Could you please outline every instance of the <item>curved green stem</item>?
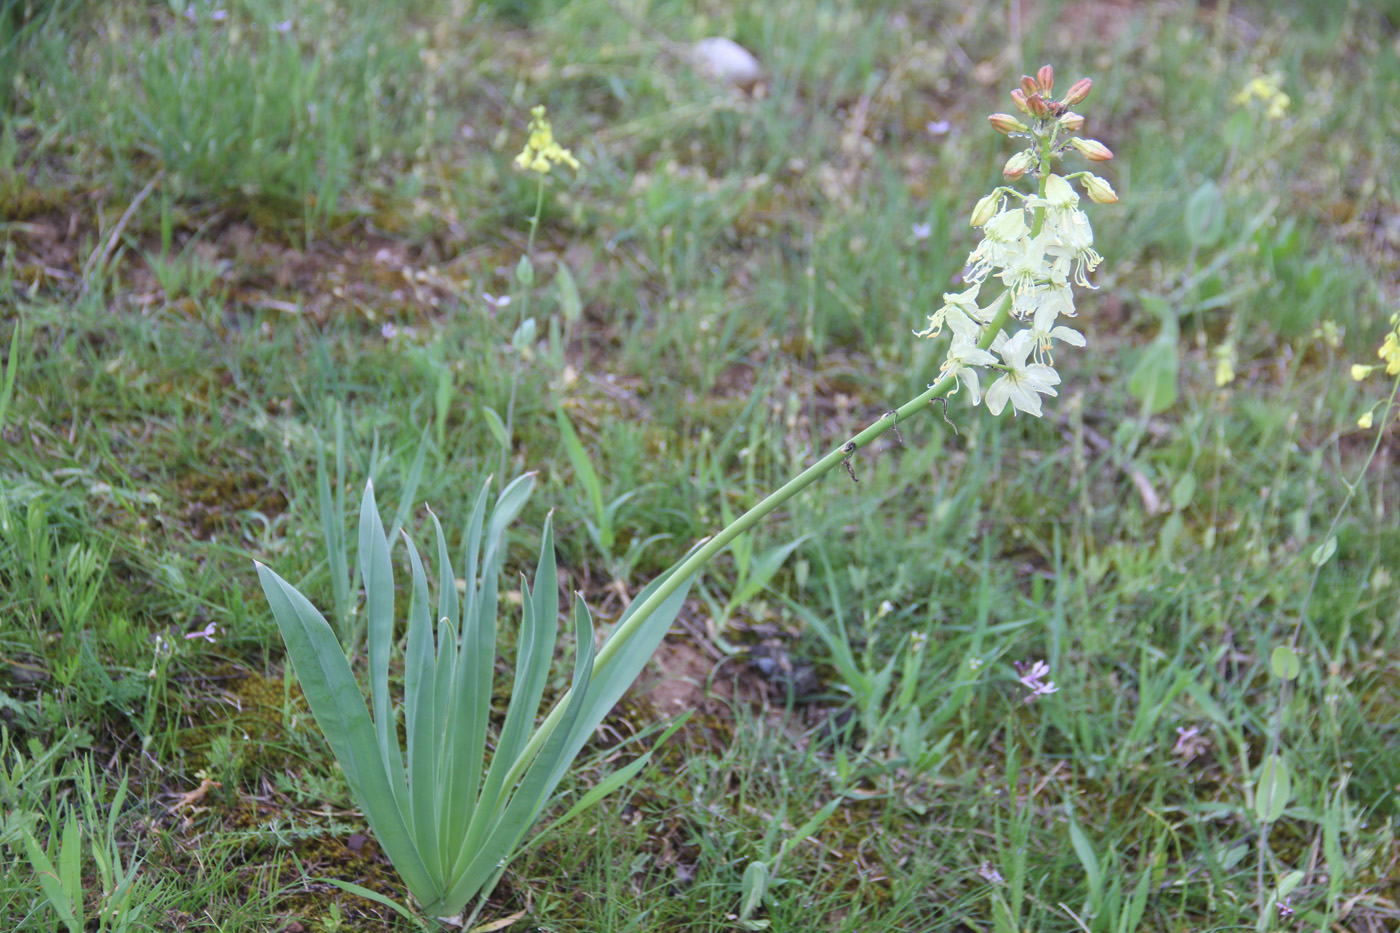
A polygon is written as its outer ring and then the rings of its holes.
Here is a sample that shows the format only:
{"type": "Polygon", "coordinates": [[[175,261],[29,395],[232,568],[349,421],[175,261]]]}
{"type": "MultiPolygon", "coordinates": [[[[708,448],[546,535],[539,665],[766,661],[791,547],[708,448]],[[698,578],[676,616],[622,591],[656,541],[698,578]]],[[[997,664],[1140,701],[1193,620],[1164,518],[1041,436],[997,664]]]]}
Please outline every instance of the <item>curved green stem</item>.
{"type": "MultiPolygon", "coordinates": [[[[924,410],[953,389],[955,379],[945,377],[899,408],[888,413],[830,452],[766,497],[706,542],[675,567],[663,584],[650,594],[608,638],[596,654],[594,670],[602,669],[651,614],[708,561],[722,551],[737,538],[796,495],[839,466],[859,450],[903,420],[924,410]]],[[[507,785],[517,778],[556,726],[570,697],[570,690],[559,698],[516,761],[506,780],[507,785]]],[[[988,349],[1008,320],[1012,296],[1008,290],[998,299],[992,319],[979,343],[981,349],[988,349]]]]}

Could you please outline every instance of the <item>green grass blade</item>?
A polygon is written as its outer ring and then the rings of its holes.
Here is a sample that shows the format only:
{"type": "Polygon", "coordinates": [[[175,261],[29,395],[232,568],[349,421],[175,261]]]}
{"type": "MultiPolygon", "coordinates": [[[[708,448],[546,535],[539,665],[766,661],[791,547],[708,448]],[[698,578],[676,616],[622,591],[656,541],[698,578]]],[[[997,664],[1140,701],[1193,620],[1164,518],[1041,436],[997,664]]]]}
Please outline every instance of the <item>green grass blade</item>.
{"type": "Polygon", "coordinates": [[[411,564],[413,585],[404,666],[404,700],[409,786],[413,832],[425,865],[435,878],[442,878],[439,833],[441,822],[437,804],[437,789],[440,721],[434,717],[436,700],[434,642],[432,611],[425,570],[416,548],[405,533],[404,538],[411,564]]]}
{"type": "MultiPolygon", "coordinates": [[[[287,652],[313,714],[371,828],[387,856],[419,899],[431,897],[435,889],[398,804],[399,793],[395,791],[362,695],[343,652],[328,623],[308,600],[273,571],[259,563],[256,571],[287,648],[287,652]]],[[[397,738],[393,749],[397,758],[397,738]]]]}
{"type": "Polygon", "coordinates": [[[394,540],[404,526],[412,510],[416,495],[424,470],[429,440],[429,431],[425,428],[421,434],[415,457],[405,478],[401,497],[388,536],[389,540],[394,540]]]}
{"type": "Polygon", "coordinates": [[[574,470],[575,476],[583,486],[591,504],[595,519],[607,534],[606,521],[601,482],[574,427],[562,409],[556,409],[556,417],[567,456],[574,470]]]}
{"type": "Polygon", "coordinates": [[[584,813],[630,781],[650,762],[656,749],[660,747],[692,717],[694,710],[687,710],[668,725],[649,750],[629,764],[611,773],[577,800],[565,814],[553,821],[534,836],[531,843],[522,848],[522,852],[529,848],[535,840],[543,839],[556,830],[584,813]]]}
{"type": "Polygon", "coordinates": [[[24,833],[24,843],[26,852],[45,896],[60,919],[72,933],[80,933],[84,927],[73,913],[73,901],[62,880],[58,871],[48,857],[47,853],[27,829],[24,833]]]}
{"type": "Polygon", "coordinates": [[[353,653],[356,647],[352,642],[348,629],[350,618],[349,568],[344,528],[344,514],[336,505],[343,505],[343,493],[337,485],[337,494],[333,494],[326,459],[324,441],[318,438],[316,449],[316,480],[318,504],[327,553],[332,585],[335,623],[349,653],[353,653]]]}
{"type": "Polygon", "coordinates": [[[378,892],[354,883],[334,878],[317,879],[326,882],[354,895],[373,901],[393,910],[410,923],[422,930],[430,929],[423,919],[407,907],[378,892]]]}
{"type": "Polygon", "coordinates": [[[21,323],[17,320],[15,324],[10,347],[4,371],[3,385],[0,389],[0,430],[2,430],[9,405],[13,396],[13,392],[19,368],[19,351],[21,332],[21,323]]]}

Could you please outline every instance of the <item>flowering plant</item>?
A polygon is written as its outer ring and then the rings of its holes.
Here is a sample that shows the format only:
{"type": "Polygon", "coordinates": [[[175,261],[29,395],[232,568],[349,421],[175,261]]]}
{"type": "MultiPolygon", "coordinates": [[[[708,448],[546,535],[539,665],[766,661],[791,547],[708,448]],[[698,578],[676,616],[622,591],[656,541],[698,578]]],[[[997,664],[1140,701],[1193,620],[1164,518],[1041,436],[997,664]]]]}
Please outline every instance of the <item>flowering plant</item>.
{"type": "Polygon", "coordinates": [[[941,374],[955,381],[954,393],[965,385],[974,406],[983,399],[979,369],[991,367],[1002,374],[985,393],[986,408],[998,416],[1009,402],[1015,410],[1038,416],[1042,413],[1040,396],[1055,396],[1060,377],[1054,367],[1052,348],[1056,340],[1080,348],[1087,342],[1081,333],[1056,321],[1076,315],[1072,285],[1091,287],[1088,276],[1102,260],[1094,248],[1093,229],[1070,182],[1077,179],[1092,202],[1111,203],[1118,199],[1110,184],[1087,170],[1064,176],[1053,173],[1053,162],[1071,149],[1093,162],[1112,159],[1112,152],[1099,141],[1068,135],[1082,129],[1085,118],[1067,108],[1085,100],[1093,84],[1087,77],[1073,84],[1061,100],[1052,99],[1054,72],[1048,64],[1035,77],[1025,76],[1011,97],[1028,122],[1002,112],[989,117],[994,128],[1010,137],[1029,139],[1029,145],[1006,161],[1004,176],[1012,182],[1032,173],[1040,180],[1036,195],[1027,195],[1010,186],[1000,186],[976,204],[970,223],[983,231],[983,241],[969,254],[966,291],[944,294],[944,304],[930,315],[927,327],[917,336],[938,337],[945,325],[953,334],[941,374]],[[989,277],[999,279],[1006,289],[986,307],[979,305],[980,292],[989,277]],[[1008,316],[1028,325],[1008,335],[1008,316]]]}
{"type": "MultiPolygon", "coordinates": [[[[977,203],[971,220],[984,237],[969,259],[968,290],[946,296],[921,335],[937,336],[946,324],[953,336],[937,383],[841,444],[705,541],[638,594],[595,655],[590,615],[580,601],[575,609],[575,667],[572,683],[534,730],[530,728],[544,693],[556,635],[558,604],[552,537],[546,522],[534,588],[521,584],[523,614],[515,682],[504,722],[493,743],[488,741],[500,554],[505,529],[522,508],[534,479],[528,474],[505,487],[488,521],[484,486],[469,521],[462,581],[453,581],[446,540],[436,520],[438,595],[430,600],[425,566],[409,541],[412,584],[403,672],[406,755],[400,748],[388,683],[389,656],[395,643],[394,584],[389,545],[369,486],[360,507],[359,543],[367,625],[372,718],[341,647],[326,620],[292,585],[259,563],[258,575],[311,708],[380,844],[429,919],[460,913],[471,899],[491,890],[592,731],[640,673],[678,612],[701,566],[798,493],[841,466],[858,482],[851,456],[905,418],[942,401],[965,385],[974,404],[982,400],[980,369],[1000,373],[985,394],[988,409],[998,415],[1009,402],[1014,410],[1041,415],[1040,395],[1053,396],[1060,381],[1051,352],[1055,340],[1083,347],[1084,336],[1057,321],[1075,313],[1071,284],[1083,287],[1100,260],[1089,223],[1069,182],[1078,181],[1093,202],[1116,201],[1111,185],[1090,173],[1053,174],[1053,162],[1071,149],[1096,162],[1112,154],[1095,140],[1060,136],[1080,130],[1084,119],[1067,108],[1085,99],[1092,83],[1083,78],[1061,100],[1052,99],[1053,73],[1048,65],[1011,94],[1029,123],[1002,113],[990,118],[999,131],[1031,142],[1005,165],[1007,179],[1038,178],[1034,196],[1003,185],[977,203]],[[994,276],[1006,287],[990,305],[979,305],[981,287],[994,276]]],[[[546,175],[554,164],[578,165],[556,142],[542,108],[536,108],[519,166],[546,175]]],[[[637,773],[645,758],[607,779],[570,811],[570,816],[637,773]]],[[[1055,692],[1042,663],[1021,678],[1033,697],[1055,692]]],[[[374,892],[342,883],[357,893],[393,904],[374,892]]]]}

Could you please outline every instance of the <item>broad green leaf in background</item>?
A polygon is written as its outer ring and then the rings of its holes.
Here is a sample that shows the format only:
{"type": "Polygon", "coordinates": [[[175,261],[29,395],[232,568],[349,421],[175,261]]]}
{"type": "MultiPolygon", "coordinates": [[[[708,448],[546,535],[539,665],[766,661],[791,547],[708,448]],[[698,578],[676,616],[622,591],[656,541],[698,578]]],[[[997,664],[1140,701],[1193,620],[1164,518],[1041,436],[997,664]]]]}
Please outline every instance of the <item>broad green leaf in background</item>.
{"type": "Polygon", "coordinates": [[[1225,231],[1225,207],[1221,191],[1214,181],[1206,180],[1188,198],[1184,214],[1184,224],[1188,241],[1197,248],[1209,248],[1219,242],[1225,231]]]}
{"type": "Polygon", "coordinates": [[[1291,780],[1288,768],[1279,755],[1273,755],[1264,762],[1255,790],[1255,813],[1262,822],[1271,823],[1277,821],[1283,814],[1291,794],[1291,780]]]}

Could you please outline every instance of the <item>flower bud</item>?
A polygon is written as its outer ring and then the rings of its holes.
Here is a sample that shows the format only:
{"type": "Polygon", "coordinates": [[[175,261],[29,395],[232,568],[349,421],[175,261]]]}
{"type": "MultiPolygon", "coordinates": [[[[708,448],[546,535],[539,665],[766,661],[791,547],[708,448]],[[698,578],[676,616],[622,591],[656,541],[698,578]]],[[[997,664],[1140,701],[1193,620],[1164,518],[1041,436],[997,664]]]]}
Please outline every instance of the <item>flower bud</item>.
{"type": "Polygon", "coordinates": [[[1001,200],[999,195],[995,192],[980,199],[974,208],[971,219],[971,227],[981,227],[994,216],[1001,200]]]}
{"type": "Polygon", "coordinates": [[[1013,155],[1006,163],[1003,172],[1004,176],[1013,180],[1021,177],[1032,168],[1035,162],[1035,156],[1028,150],[1013,155]]]}
{"type": "Polygon", "coordinates": [[[1052,65],[1047,64],[1040,68],[1037,75],[1037,81],[1043,93],[1048,94],[1052,92],[1054,78],[1052,65]]]}
{"type": "Polygon", "coordinates": [[[1009,134],[1015,132],[1025,133],[1029,128],[1012,115],[1000,113],[990,115],[989,120],[995,129],[1002,134],[1009,134]]]}
{"type": "Polygon", "coordinates": [[[1092,87],[1092,80],[1088,78],[1083,78],[1073,84],[1061,102],[1067,106],[1071,106],[1079,103],[1086,99],[1092,87]]]}
{"type": "Polygon", "coordinates": [[[1016,107],[1019,111],[1025,114],[1030,114],[1031,112],[1026,102],[1027,98],[1026,94],[1018,88],[1011,92],[1011,96],[1016,107]]]}
{"type": "Polygon", "coordinates": [[[1023,75],[1020,80],[1020,89],[1029,97],[1039,92],[1041,88],[1033,77],[1023,75]]]}
{"type": "Polygon", "coordinates": [[[1113,153],[1108,148],[1098,141],[1075,138],[1068,141],[1081,155],[1092,161],[1106,161],[1113,158],[1113,153]]]}
{"type": "Polygon", "coordinates": [[[1049,108],[1044,99],[1038,94],[1032,94],[1027,99],[1027,104],[1034,115],[1039,118],[1046,118],[1049,114],[1049,108]]]}
{"type": "Polygon", "coordinates": [[[1370,429],[1373,425],[1373,412],[1368,410],[1359,417],[1356,425],[1360,428],[1364,430],[1370,429]]]}
{"type": "Polygon", "coordinates": [[[1061,127],[1068,132],[1077,132],[1084,126],[1084,117],[1074,112],[1066,112],[1060,118],[1059,122],[1061,127]]]}
{"type": "Polygon", "coordinates": [[[1109,183],[1103,179],[1091,174],[1087,174],[1081,178],[1081,183],[1091,200],[1101,204],[1116,203],[1119,199],[1109,183]]]}
{"type": "Polygon", "coordinates": [[[1352,364],[1350,372],[1351,378],[1355,381],[1359,382],[1364,380],[1373,371],[1379,367],[1359,364],[1352,364]]]}

